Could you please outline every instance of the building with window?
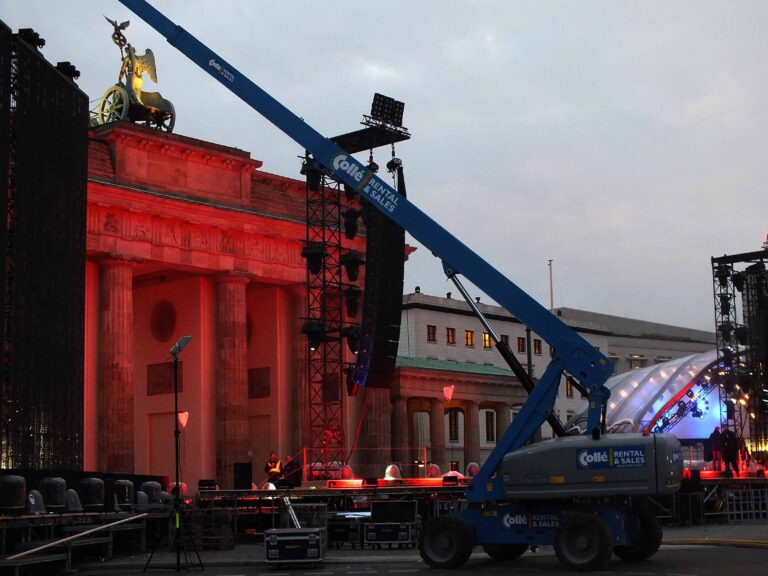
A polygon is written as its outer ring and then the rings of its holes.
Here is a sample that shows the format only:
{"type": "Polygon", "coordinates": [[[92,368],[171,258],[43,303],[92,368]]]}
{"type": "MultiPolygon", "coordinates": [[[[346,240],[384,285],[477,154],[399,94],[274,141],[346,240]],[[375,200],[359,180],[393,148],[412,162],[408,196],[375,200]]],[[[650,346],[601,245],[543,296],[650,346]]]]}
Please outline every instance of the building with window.
{"type": "MultiPolygon", "coordinates": [[[[440,465],[443,471],[452,468],[464,471],[470,462],[482,462],[511,422],[527,395],[492,343],[490,336],[465,302],[448,294],[444,298],[417,292],[404,295],[396,379],[391,390],[396,422],[407,422],[408,426],[393,426],[393,448],[410,451],[401,458],[404,463],[418,461],[421,454],[440,465]],[[482,334],[483,347],[474,345],[474,333],[482,334]],[[464,341],[457,344],[455,334],[457,330],[465,332],[464,341]],[[445,339],[429,337],[442,333],[446,335],[445,339]]],[[[715,335],[709,332],[567,308],[559,308],[554,311],[562,320],[611,359],[616,374],[715,349],[715,335]]],[[[550,361],[554,349],[539,335],[530,331],[514,316],[499,306],[477,303],[480,309],[503,341],[514,344],[512,350],[534,379],[541,375],[550,361]]],[[[555,406],[556,413],[564,423],[584,406],[584,398],[564,377],[555,406]]],[[[552,434],[545,425],[544,438],[552,434]]]]}

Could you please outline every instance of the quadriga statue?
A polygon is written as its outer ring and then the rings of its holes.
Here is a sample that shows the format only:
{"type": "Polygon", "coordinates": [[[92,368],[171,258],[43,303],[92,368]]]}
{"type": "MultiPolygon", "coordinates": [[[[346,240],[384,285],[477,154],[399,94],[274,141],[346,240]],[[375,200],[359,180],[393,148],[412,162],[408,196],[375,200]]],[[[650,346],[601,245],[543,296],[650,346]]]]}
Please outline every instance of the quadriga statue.
{"type": "Polygon", "coordinates": [[[158,81],[154,55],[151,49],[147,49],[143,55],[139,55],[123,34],[130,21],[118,23],[105,17],[113,27],[112,42],[119,47],[122,61],[117,83],[106,90],[99,103],[96,115],[99,124],[103,124],[126,119],[172,133],[175,122],[175,111],[172,103],[162,97],[159,92],[148,92],[143,90],[145,73],[153,83],[158,81]]]}

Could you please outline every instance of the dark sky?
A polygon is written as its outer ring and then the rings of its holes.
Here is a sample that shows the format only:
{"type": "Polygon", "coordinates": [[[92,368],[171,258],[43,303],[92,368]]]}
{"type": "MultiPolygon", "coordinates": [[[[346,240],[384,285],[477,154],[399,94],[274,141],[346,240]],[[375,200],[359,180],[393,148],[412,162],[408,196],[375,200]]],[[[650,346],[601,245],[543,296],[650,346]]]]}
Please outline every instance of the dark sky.
{"type": "MultiPolygon", "coordinates": [[[[714,326],[710,257],[760,249],[767,231],[768,44],[765,40],[768,3],[688,1],[441,1],[153,0],[155,5],[327,137],[356,129],[376,91],[406,102],[404,121],[413,138],[397,148],[406,168],[409,199],[548,308],[549,298],[548,260],[553,260],[554,304],[708,330],[714,326]]],[[[70,60],[82,71],[78,83],[96,106],[102,93],[117,80],[121,57],[110,39],[112,29],[103,17],[132,22],[124,34],[139,52],[152,48],[158,68],[158,85],[144,84],[175,103],[177,133],[247,150],[272,173],[299,178],[301,148],[197,68],[117,0],[0,0],[0,18],[13,28],[32,27],[48,41],[42,53],[52,62],[70,60]]],[[[419,284],[423,292],[440,295],[453,288],[443,277],[441,263],[422,246],[406,264],[406,293],[419,284]]],[[[389,149],[375,153],[381,165],[389,158],[389,149]]]]}

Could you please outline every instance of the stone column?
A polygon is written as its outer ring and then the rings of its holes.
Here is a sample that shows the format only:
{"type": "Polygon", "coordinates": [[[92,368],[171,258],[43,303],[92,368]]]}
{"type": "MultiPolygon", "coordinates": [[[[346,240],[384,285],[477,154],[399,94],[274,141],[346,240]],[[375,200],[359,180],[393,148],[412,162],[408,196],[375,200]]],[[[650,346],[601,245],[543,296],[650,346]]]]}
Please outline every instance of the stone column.
{"type": "Polygon", "coordinates": [[[364,477],[382,477],[387,466],[390,462],[392,450],[392,415],[390,405],[390,392],[388,388],[369,387],[366,391],[366,399],[365,414],[360,426],[360,433],[357,450],[360,469],[355,468],[353,472],[364,477]]]}
{"type": "Polygon", "coordinates": [[[431,447],[430,454],[431,462],[438,465],[443,473],[448,470],[445,455],[445,429],[444,418],[445,412],[444,407],[444,403],[441,399],[433,398],[429,400],[431,404],[430,419],[430,441],[431,447]]]}
{"type": "Polygon", "coordinates": [[[229,489],[234,487],[233,463],[249,461],[248,446],[248,438],[249,428],[247,410],[248,396],[247,363],[246,302],[246,285],[249,279],[236,275],[226,274],[217,277],[217,298],[218,310],[217,314],[216,359],[216,429],[217,477],[222,488],[229,489]]]}
{"type": "Polygon", "coordinates": [[[511,423],[511,409],[509,405],[505,403],[496,403],[494,407],[496,414],[496,442],[498,443],[503,435],[509,427],[511,423]]]}
{"type": "Polygon", "coordinates": [[[392,436],[392,461],[399,464],[403,476],[409,475],[413,459],[413,455],[408,451],[411,445],[410,438],[409,414],[408,409],[408,402],[407,398],[401,397],[393,399],[392,426],[391,424],[392,436]]]}
{"type": "Polygon", "coordinates": [[[474,401],[464,401],[464,467],[471,462],[480,463],[480,441],[479,418],[479,404],[474,401]]]}
{"type": "Polygon", "coordinates": [[[134,400],[133,325],[133,264],[127,260],[107,259],[101,261],[100,318],[99,386],[98,397],[99,410],[98,451],[98,469],[104,472],[130,474],[134,472],[134,400]]]}

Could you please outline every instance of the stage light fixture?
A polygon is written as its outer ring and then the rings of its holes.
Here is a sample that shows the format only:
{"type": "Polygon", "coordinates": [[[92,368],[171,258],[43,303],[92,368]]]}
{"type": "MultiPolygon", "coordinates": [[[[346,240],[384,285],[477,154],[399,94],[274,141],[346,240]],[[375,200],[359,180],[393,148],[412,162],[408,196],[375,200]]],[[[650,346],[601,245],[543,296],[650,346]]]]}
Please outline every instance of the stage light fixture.
{"type": "Polygon", "coordinates": [[[43,48],[47,42],[42,38],[31,28],[18,29],[18,37],[26,43],[33,47],[37,49],[43,48]]]}
{"type": "Polygon", "coordinates": [[[353,317],[357,316],[361,292],[361,289],[356,286],[349,286],[344,290],[344,294],[347,316],[353,317]]]}
{"type": "Polygon", "coordinates": [[[358,279],[360,266],[365,263],[364,259],[358,252],[348,252],[341,255],[340,262],[344,267],[350,281],[355,281],[358,279]]]}
{"type": "Polygon", "coordinates": [[[345,183],[344,184],[343,186],[346,199],[350,201],[354,200],[358,195],[358,192],[351,186],[345,183]]]}
{"type": "Polygon", "coordinates": [[[355,396],[359,389],[359,384],[355,380],[356,370],[354,364],[349,364],[345,369],[345,379],[348,396],[355,396]]]}
{"type": "Polygon", "coordinates": [[[379,170],[379,166],[376,162],[371,159],[369,162],[368,167],[371,172],[377,173],[379,170]]]}
{"type": "Polygon", "coordinates": [[[724,323],[720,325],[719,324],[718,329],[722,336],[725,341],[730,341],[733,333],[733,326],[729,323],[724,323]]]}
{"type": "Polygon", "coordinates": [[[57,62],[56,69],[69,78],[73,80],[77,80],[80,76],[80,71],[73,65],[67,61],[65,62],[57,62]]]}
{"type": "Polygon", "coordinates": [[[722,359],[725,364],[729,366],[733,364],[733,358],[734,360],[733,351],[728,348],[724,348],[721,352],[722,352],[722,359]]]}
{"type": "Polygon", "coordinates": [[[349,349],[353,354],[357,354],[359,347],[361,334],[359,326],[350,326],[342,329],[342,334],[346,339],[347,345],[349,349]]]}
{"type": "Polygon", "coordinates": [[[404,103],[375,92],[372,104],[370,117],[376,120],[397,127],[402,126],[402,122],[404,109],[404,103]]]}
{"type": "Polygon", "coordinates": [[[350,208],[342,212],[344,231],[345,237],[348,239],[354,239],[358,231],[358,218],[361,214],[360,210],[350,208]]]}
{"type": "Polygon", "coordinates": [[[715,269],[715,275],[721,287],[725,287],[731,275],[731,267],[724,265],[722,265],[715,269]]]}
{"type": "Polygon", "coordinates": [[[308,157],[304,161],[300,173],[306,177],[307,185],[310,190],[316,192],[320,191],[321,185],[321,173],[316,167],[314,160],[308,157]]]}
{"type": "Polygon", "coordinates": [[[322,322],[315,320],[310,320],[305,322],[301,330],[307,337],[310,351],[315,351],[325,341],[327,330],[326,326],[322,322]]]}
{"type": "Polygon", "coordinates": [[[301,253],[302,257],[307,259],[307,265],[311,273],[316,275],[320,273],[326,253],[324,244],[310,242],[303,248],[301,253]]]}
{"type": "Polygon", "coordinates": [[[720,302],[720,308],[721,314],[727,316],[730,312],[730,296],[727,294],[722,294],[719,296],[720,302]]]}
{"type": "Polygon", "coordinates": [[[738,292],[742,292],[744,288],[745,282],[745,274],[740,272],[733,274],[732,279],[733,284],[735,288],[738,292]]]}
{"type": "Polygon", "coordinates": [[[402,160],[396,157],[392,157],[387,163],[386,166],[387,170],[391,173],[395,172],[401,165],[402,167],[402,160]]]}

